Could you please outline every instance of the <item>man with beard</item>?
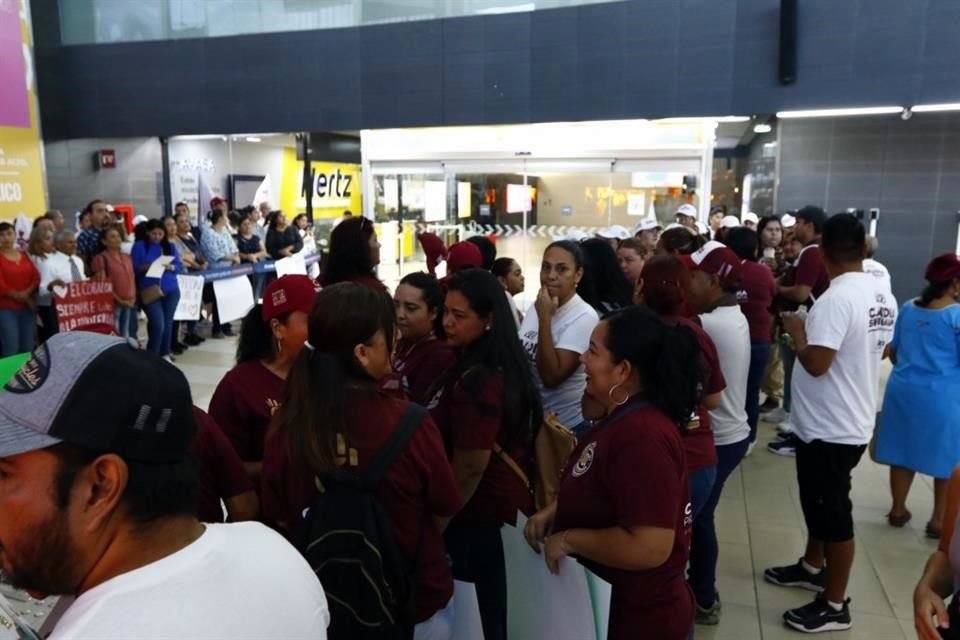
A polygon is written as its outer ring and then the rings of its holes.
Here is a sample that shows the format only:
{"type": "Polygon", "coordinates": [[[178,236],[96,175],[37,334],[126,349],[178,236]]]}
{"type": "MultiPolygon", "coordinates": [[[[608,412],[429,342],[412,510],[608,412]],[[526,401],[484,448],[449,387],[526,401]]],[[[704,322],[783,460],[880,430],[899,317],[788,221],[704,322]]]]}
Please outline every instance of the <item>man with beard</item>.
{"type": "Polygon", "coordinates": [[[121,339],[81,331],[57,334],[36,350],[0,392],[0,567],[14,585],[35,594],[77,596],[54,628],[51,639],[257,638],[276,637],[325,639],[329,614],[322,587],[303,558],[283,538],[259,523],[201,524],[194,515],[198,481],[189,451],[196,428],[189,386],[182,372],[153,354],[133,348],[121,339]],[[109,402],[102,402],[95,389],[112,390],[109,402]]]}

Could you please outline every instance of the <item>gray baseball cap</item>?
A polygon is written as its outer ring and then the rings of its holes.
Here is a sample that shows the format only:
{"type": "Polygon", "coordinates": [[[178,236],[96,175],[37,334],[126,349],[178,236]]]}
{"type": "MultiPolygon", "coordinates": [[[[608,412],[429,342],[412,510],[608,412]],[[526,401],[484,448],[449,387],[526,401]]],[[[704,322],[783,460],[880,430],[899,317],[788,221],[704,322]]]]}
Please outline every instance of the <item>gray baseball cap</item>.
{"type": "Polygon", "coordinates": [[[181,371],[155,354],[133,348],[125,340],[100,334],[76,331],[56,334],[37,349],[4,386],[0,398],[0,459],[64,443],[103,453],[113,453],[132,461],[163,464],[180,462],[186,457],[196,428],[189,385],[181,371]]]}

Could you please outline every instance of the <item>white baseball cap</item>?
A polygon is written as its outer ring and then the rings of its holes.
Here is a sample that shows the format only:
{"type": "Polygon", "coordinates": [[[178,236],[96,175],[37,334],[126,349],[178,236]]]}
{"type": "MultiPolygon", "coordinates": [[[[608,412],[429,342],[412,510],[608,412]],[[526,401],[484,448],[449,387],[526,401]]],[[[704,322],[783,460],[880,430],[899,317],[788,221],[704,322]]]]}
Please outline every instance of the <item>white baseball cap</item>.
{"type": "Polygon", "coordinates": [[[740,220],[736,216],[732,215],[724,216],[721,222],[721,228],[729,229],[730,228],[735,228],[741,226],[740,220]]]}
{"type": "Polygon", "coordinates": [[[635,235],[645,231],[662,228],[660,224],[656,218],[647,218],[642,220],[635,226],[634,231],[635,235]]]}
{"type": "Polygon", "coordinates": [[[784,214],[780,220],[782,227],[787,228],[794,227],[796,223],[795,217],[789,214],[784,214]]]}
{"type": "Polygon", "coordinates": [[[750,223],[757,224],[759,221],[759,217],[755,213],[751,212],[747,212],[742,215],[742,223],[750,223]]]}
{"type": "Polygon", "coordinates": [[[630,231],[620,225],[614,225],[602,229],[597,232],[597,236],[607,239],[623,240],[631,237],[630,231]]]}
{"type": "Polygon", "coordinates": [[[681,228],[693,233],[693,230],[686,226],[676,222],[672,222],[665,227],[664,231],[667,231],[678,228],[681,228]]]}
{"type": "Polygon", "coordinates": [[[575,242],[580,242],[584,240],[589,238],[589,235],[583,231],[579,229],[571,229],[566,235],[564,239],[575,242]]]}
{"type": "Polygon", "coordinates": [[[697,218],[698,216],[697,209],[693,205],[689,204],[683,204],[676,210],[676,215],[682,215],[690,217],[697,218]]]}

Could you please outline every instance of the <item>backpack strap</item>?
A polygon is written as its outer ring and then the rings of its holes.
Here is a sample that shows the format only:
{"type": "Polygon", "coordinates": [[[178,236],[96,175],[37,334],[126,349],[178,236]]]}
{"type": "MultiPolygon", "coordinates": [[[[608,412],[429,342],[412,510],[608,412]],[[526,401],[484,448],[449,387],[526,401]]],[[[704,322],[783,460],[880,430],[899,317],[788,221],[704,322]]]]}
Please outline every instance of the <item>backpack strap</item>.
{"type": "Polygon", "coordinates": [[[395,429],[381,450],[376,458],[362,477],[363,485],[369,489],[375,488],[395,460],[405,448],[407,444],[421,424],[424,417],[427,413],[426,409],[414,403],[410,403],[404,413],[395,429]]]}

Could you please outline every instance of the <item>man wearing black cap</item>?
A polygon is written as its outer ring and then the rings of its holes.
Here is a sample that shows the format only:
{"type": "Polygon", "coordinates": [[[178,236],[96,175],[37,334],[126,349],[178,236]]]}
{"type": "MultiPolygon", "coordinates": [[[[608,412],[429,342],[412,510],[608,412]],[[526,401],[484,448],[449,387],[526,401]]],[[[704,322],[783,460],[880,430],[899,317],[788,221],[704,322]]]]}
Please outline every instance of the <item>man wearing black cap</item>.
{"type": "MultiPolygon", "coordinates": [[[[794,236],[804,245],[795,261],[792,271],[792,285],[783,285],[782,278],[778,279],[778,307],[785,311],[795,311],[802,305],[810,308],[828,288],[830,284],[819,245],[822,232],[828,216],[821,208],[811,205],[807,205],[795,213],[794,236]]],[[[790,415],[792,395],[785,393],[784,406],[784,417],[781,428],[783,435],[780,440],[768,444],[768,450],[774,453],[791,456],[795,453],[797,439],[792,433],[790,415]]],[[[785,346],[782,360],[785,374],[785,385],[790,386],[795,359],[793,350],[785,346]]]]}
{"type": "Polygon", "coordinates": [[[53,630],[51,638],[127,639],[132,638],[325,638],[329,612],[321,585],[302,557],[278,535],[260,524],[201,525],[195,517],[196,472],[188,452],[196,427],[189,387],[181,371],[152,354],[134,349],[121,339],[83,332],[60,333],[38,348],[0,392],[0,567],[14,584],[36,594],[77,596],[53,630]],[[110,390],[107,402],[101,401],[100,389],[110,390]]]}
{"type": "Polygon", "coordinates": [[[825,266],[831,278],[830,286],[808,315],[784,313],[784,326],[795,342],[797,362],[793,378],[793,425],[799,441],[796,450],[796,468],[801,505],[809,537],[804,555],[796,564],[766,569],[764,578],[774,584],[811,590],[819,594],[812,603],[783,613],[784,622],[793,629],[809,633],[844,630],[852,625],[846,590],[854,558],[854,531],[850,496],[852,471],[858,463],[874,430],[881,357],[893,331],[897,310],[895,299],[872,275],[863,272],[862,261],[866,251],[864,227],[852,214],[837,214],[824,223],[823,248],[825,266]]]}

